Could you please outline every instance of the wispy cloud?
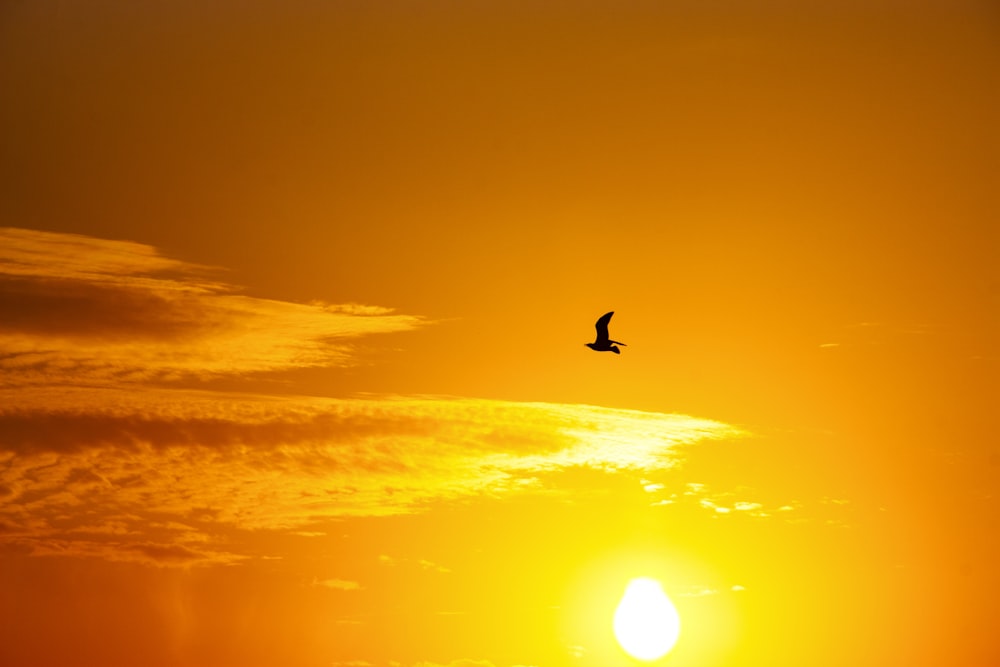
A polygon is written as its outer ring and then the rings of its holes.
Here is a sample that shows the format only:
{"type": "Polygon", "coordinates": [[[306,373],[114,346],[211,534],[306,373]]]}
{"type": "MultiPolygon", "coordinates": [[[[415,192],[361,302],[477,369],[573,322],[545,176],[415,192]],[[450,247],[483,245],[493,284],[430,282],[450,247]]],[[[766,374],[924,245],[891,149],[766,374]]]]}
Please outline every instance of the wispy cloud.
{"type": "MultiPolygon", "coordinates": [[[[710,512],[715,516],[741,516],[763,518],[771,517],[774,512],[785,511],[792,508],[783,506],[765,507],[763,503],[749,500],[738,500],[737,495],[751,492],[746,488],[719,492],[710,490],[706,484],[690,482],[685,484],[682,491],[666,490],[667,496],[650,503],[651,506],[658,506],[699,507],[710,512]]],[[[649,493],[656,494],[666,489],[664,484],[654,483],[647,480],[641,480],[644,490],[649,493]]]]}
{"type": "Polygon", "coordinates": [[[827,349],[842,348],[846,351],[862,349],[878,348],[888,345],[912,344],[916,341],[944,333],[941,328],[918,322],[861,322],[844,326],[835,332],[830,332],[831,339],[818,344],[818,348],[827,349]]]}
{"type": "Polygon", "coordinates": [[[245,560],[248,556],[217,549],[208,549],[179,542],[156,542],[147,540],[97,539],[80,535],[60,535],[58,531],[50,530],[33,533],[11,530],[11,534],[3,535],[4,530],[0,530],[0,553],[25,553],[41,557],[63,557],[96,558],[114,562],[135,563],[163,567],[186,567],[200,565],[226,565],[245,560]]]}
{"type": "Polygon", "coordinates": [[[725,591],[716,588],[712,588],[704,586],[690,586],[681,590],[676,594],[680,597],[701,597],[717,595],[726,592],[740,592],[746,590],[744,586],[736,584],[731,586],[725,591]]]}
{"type": "Polygon", "coordinates": [[[416,663],[413,667],[495,667],[494,663],[488,660],[464,659],[458,659],[445,664],[425,661],[416,663]]]}
{"type": "Polygon", "coordinates": [[[317,578],[312,581],[311,586],[343,591],[354,591],[362,589],[361,583],[351,580],[339,579],[334,578],[321,580],[317,578]]]}
{"type": "Polygon", "coordinates": [[[383,565],[392,567],[401,566],[415,566],[422,570],[440,573],[448,573],[452,571],[449,568],[429,560],[425,559],[411,559],[394,557],[384,554],[378,556],[378,562],[383,565]]]}
{"type": "Polygon", "coordinates": [[[5,385],[45,382],[71,373],[77,382],[113,382],[254,373],[323,365],[350,364],[350,340],[360,336],[413,329],[422,323],[419,317],[395,314],[388,308],[355,304],[296,303],[241,295],[236,287],[209,278],[220,271],[162,256],[152,247],[138,243],[0,227],[0,369],[5,385]]]}

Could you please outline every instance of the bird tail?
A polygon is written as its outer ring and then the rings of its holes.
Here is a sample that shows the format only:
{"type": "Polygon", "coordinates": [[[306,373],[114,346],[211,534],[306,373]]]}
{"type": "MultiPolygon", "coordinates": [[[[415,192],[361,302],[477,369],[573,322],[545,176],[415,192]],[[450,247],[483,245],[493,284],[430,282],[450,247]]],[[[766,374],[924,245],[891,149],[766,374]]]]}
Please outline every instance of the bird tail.
{"type": "Polygon", "coordinates": [[[620,354],[620,349],[612,345],[610,348],[610,351],[614,352],[616,354],[620,354]]]}

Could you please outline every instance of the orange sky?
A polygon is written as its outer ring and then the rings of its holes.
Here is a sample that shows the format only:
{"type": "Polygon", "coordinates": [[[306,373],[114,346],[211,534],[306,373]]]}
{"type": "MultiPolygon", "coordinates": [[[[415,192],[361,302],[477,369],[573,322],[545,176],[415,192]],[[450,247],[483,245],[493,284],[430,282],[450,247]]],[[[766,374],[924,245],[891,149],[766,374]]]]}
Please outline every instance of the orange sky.
{"type": "Polygon", "coordinates": [[[987,0],[776,2],[153,2],[24,0],[0,6],[0,595],[0,663],[6,666],[339,667],[630,667],[611,633],[613,609],[631,577],[655,576],[679,608],[681,641],[661,664],[673,667],[998,665],[1000,451],[995,433],[1000,331],[1000,11],[987,0]],[[590,352],[594,320],[609,309],[621,356],[590,352]]]}

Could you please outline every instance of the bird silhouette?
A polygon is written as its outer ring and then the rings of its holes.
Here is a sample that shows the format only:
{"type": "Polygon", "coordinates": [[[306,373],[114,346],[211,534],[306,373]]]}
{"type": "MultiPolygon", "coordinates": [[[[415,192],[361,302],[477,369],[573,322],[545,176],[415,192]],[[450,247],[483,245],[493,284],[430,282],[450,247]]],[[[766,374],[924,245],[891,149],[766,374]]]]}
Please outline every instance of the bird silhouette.
{"type": "Polygon", "coordinates": [[[601,352],[606,351],[610,351],[620,355],[620,350],[617,345],[625,346],[627,344],[609,339],[608,324],[615,311],[611,311],[601,316],[597,321],[595,326],[597,334],[595,342],[584,344],[593,350],[601,352]]]}

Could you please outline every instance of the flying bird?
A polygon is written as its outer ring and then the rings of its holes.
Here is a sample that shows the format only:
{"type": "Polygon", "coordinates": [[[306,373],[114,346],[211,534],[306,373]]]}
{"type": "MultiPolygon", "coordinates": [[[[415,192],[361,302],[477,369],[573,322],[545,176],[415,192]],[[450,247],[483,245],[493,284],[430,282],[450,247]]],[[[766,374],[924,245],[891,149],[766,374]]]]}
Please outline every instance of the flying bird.
{"type": "Polygon", "coordinates": [[[608,324],[615,311],[611,311],[601,316],[597,321],[595,326],[597,334],[595,342],[584,344],[593,350],[601,352],[606,351],[610,351],[620,355],[620,351],[617,345],[625,346],[627,344],[609,339],[608,324]]]}

